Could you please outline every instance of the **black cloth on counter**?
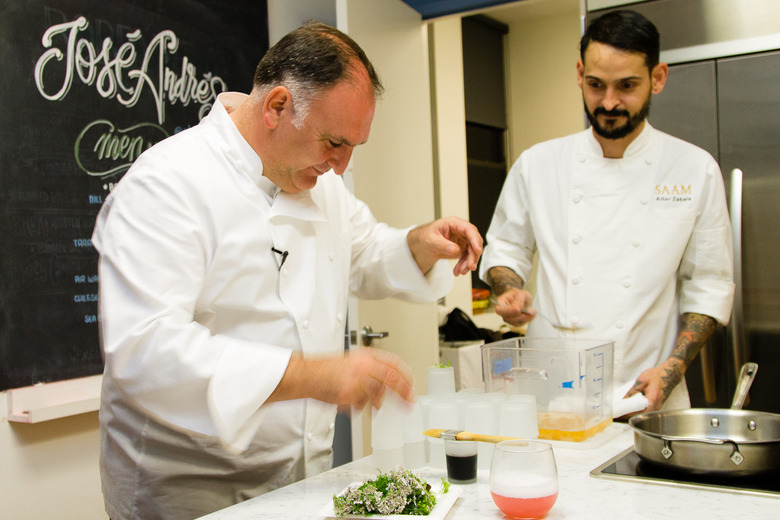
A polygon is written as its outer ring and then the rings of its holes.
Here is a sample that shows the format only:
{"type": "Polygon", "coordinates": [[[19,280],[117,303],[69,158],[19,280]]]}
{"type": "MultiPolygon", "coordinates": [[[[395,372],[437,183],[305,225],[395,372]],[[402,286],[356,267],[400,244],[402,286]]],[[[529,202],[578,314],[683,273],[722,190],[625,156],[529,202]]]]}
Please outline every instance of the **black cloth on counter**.
{"type": "Polygon", "coordinates": [[[448,315],[444,324],[439,327],[440,334],[445,342],[484,340],[486,344],[501,340],[519,336],[520,335],[512,331],[503,333],[485,328],[478,327],[467,313],[456,306],[448,315]]]}

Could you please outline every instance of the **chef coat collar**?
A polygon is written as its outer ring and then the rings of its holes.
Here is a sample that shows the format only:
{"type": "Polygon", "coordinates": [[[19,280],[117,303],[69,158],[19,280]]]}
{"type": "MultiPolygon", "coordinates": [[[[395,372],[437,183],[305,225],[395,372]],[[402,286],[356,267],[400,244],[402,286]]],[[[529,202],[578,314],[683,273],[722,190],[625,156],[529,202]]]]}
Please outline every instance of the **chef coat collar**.
{"type": "MultiPolygon", "coordinates": [[[[625,151],[622,159],[630,159],[637,158],[645,154],[650,148],[652,140],[652,134],[654,130],[649,121],[645,120],[645,125],[642,131],[629,145],[625,151]]],[[[589,148],[589,152],[599,157],[603,158],[604,152],[596,138],[592,126],[587,132],[589,148]]]]}
{"type": "Polygon", "coordinates": [[[239,107],[249,96],[243,93],[235,92],[224,92],[219,95],[209,116],[214,118],[215,123],[221,127],[228,146],[228,154],[234,161],[237,167],[252,179],[255,184],[262,190],[270,205],[280,190],[272,181],[263,175],[263,166],[262,161],[238,130],[228,114],[239,107]]]}
{"type": "Polygon", "coordinates": [[[226,153],[234,162],[237,167],[252,179],[263,192],[272,208],[272,219],[276,216],[283,216],[312,221],[324,221],[325,217],[320,207],[313,199],[309,189],[295,194],[284,193],[269,179],[263,175],[263,165],[261,159],[239,132],[229,115],[234,110],[250,96],[246,94],[235,92],[226,92],[219,95],[209,116],[221,129],[227,144],[226,153]]]}
{"type": "Polygon", "coordinates": [[[270,204],[272,204],[277,195],[281,191],[271,180],[264,176],[260,176],[257,183],[259,188],[263,191],[267,198],[270,204]]]}

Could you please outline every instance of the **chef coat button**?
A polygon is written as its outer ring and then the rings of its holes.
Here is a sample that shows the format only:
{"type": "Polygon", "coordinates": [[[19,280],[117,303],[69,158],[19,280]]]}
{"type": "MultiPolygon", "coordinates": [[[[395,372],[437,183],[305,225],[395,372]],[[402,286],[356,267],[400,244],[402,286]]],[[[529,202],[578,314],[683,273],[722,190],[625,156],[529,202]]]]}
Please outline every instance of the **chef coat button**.
{"type": "Polygon", "coordinates": [[[282,275],[286,277],[289,275],[289,270],[286,268],[285,267],[282,271],[282,275]]]}
{"type": "Polygon", "coordinates": [[[645,162],[647,165],[651,165],[653,161],[652,162],[652,158],[648,157],[649,158],[645,158],[645,162]]]}
{"type": "Polygon", "coordinates": [[[572,199],[574,203],[580,203],[583,198],[582,194],[578,193],[574,195],[572,199]]]}
{"type": "Polygon", "coordinates": [[[336,317],[338,322],[342,322],[344,319],[344,314],[342,313],[337,313],[336,317]]]}
{"type": "Polygon", "coordinates": [[[578,235],[576,235],[572,237],[572,243],[576,245],[577,244],[582,240],[582,237],[578,235]]]}
{"type": "Polygon", "coordinates": [[[572,284],[577,285],[581,283],[581,279],[580,277],[576,277],[572,279],[572,284]]]}
{"type": "Polygon", "coordinates": [[[640,201],[641,204],[643,205],[647,205],[649,201],[650,200],[646,198],[642,198],[640,201]]]}
{"type": "Polygon", "coordinates": [[[578,316],[573,316],[571,322],[572,320],[572,324],[576,326],[580,324],[581,320],[578,316]]]}
{"type": "Polygon", "coordinates": [[[633,239],[632,242],[631,242],[634,247],[638,247],[640,244],[641,243],[639,239],[633,239]]]}
{"type": "Polygon", "coordinates": [[[578,154],[577,157],[578,162],[582,163],[585,162],[586,158],[587,157],[583,154],[578,154]]]}
{"type": "Polygon", "coordinates": [[[330,423],[329,426],[329,431],[333,431],[335,427],[335,423],[330,423]]]}
{"type": "Polygon", "coordinates": [[[308,433],[306,436],[309,441],[311,441],[313,439],[313,435],[312,433],[308,433]]]}
{"type": "Polygon", "coordinates": [[[629,278],[625,278],[622,283],[625,288],[630,288],[632,284],[631,280],[629,278]]]}
{"type": "Polygon", "coordinates": [[[335,256],[333,252],[330,252],[328,256],[329,259],[332,263],[334,260],[335,256]]]}
{"type": "Polygon", "coordinates": [[[624,323],[621,321],[619,321],[615,323],[615,327],[618,329],[622,329],[624,327],[624,323]]]}
{"type": "Polygon", "coordinates": [[[310,325],[309,320],[305,320],[302,322],[302,326],[304,329],[308,329],[310,325]]]}

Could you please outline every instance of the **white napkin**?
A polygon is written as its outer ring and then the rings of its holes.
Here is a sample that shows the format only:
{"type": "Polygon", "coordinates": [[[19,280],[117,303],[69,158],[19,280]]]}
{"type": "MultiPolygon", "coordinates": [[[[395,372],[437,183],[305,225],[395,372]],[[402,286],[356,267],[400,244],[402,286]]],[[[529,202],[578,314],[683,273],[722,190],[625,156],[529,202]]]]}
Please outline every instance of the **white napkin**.
{"type": "Polygon", "coordinates": [[[613,418],[617,418],[632,412],[637,412],[645,409],[649,403],[647,399],[643,394],[639,393],[624,399],[623,397],[629,390],[633,384],[632,382],[620,388],[616,388],[613,395],[613,418]]]}

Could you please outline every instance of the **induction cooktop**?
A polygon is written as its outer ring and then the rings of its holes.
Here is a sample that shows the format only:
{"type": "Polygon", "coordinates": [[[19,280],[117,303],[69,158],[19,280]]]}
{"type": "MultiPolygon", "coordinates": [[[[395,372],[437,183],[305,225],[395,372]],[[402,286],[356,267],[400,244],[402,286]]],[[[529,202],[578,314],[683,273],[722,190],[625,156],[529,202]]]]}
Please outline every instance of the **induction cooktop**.
{"type": "Polygon", "coordinates": [[[619,454],[589,473],[594,477],[615,480],[625,480],[653,484],[683,487],[730,493],[780,497],[780,470],[756,477],[717,477],[679,472],[660,467],[641,459],[632,447],[619,454]]]}

